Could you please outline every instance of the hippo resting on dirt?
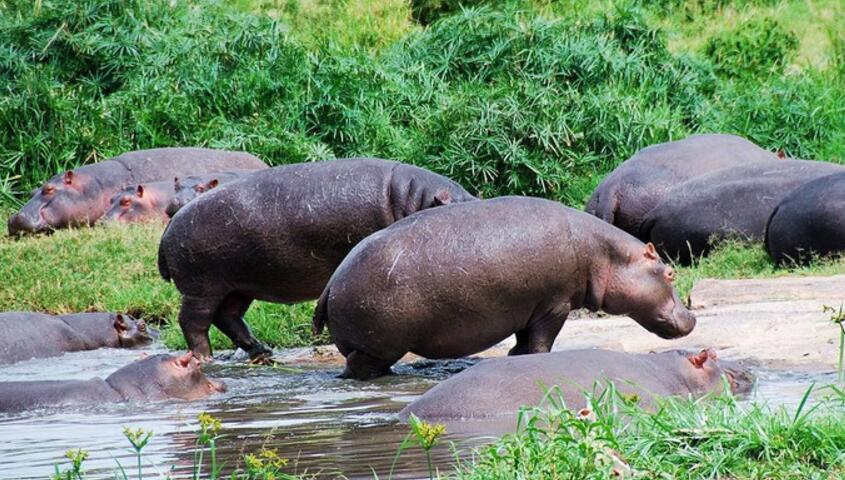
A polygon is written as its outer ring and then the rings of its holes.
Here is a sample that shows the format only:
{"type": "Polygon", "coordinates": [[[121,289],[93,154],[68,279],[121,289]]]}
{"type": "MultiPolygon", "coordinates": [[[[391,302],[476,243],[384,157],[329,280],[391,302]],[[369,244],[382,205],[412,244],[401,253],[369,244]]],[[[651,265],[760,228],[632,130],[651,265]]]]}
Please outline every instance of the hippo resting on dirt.
{"type": "Polygon", "coordinates": [[[83,313],[58,316],[29,312],[0,312],[0,364],[7,364],[30,359],[59,356],[66,352],[107,348],[131,348],[149,344],[157,334],[141,320],[136,322],[131,316],[111,313],[83,313]]]}
{"type": "Polygon", "coordinates": [[[644,216],[664,198],[668,192],[682,182],[723,168],[743,165],[759,161],[776,160],[777,156],[740,137],[720,134],[692,135],[685,139],[651,146],[641,150],[610,173],[596,189],[585,208],[587,212],[632,234],[637,236],[644,216]]]}
{"type": "Polygon", "coordinates": [[[113,196],[127,186],[191,175],[236,170],[254,170],[268,167],[261,160],[247,153],[197,148],[162,148],[129,152],[99,163],[83,166],[56,176],[46,182],[20,211],[8,220],[9,235],[46,232],[62,228],[92,225],[105,213],[113,196]]]}
{"type": "Polygon", "coordinates": [[[190,401],[202,399],[212,394],[226,391],[224,384],[209,379],[202,373],[200,363],[189,353],[179,357],[161,354],[146,357],[119,369],[105,379],[95,378],[88,380],[0,382],[0,412],[13,412],[48,407],[111,403],[160,401],[174,399],[190,401]]]}
{"type": "Polygon", "coordinates": [[[708,252],[712,241],[732,237],[763,241],[765,233],[766,224],[774,209],[783,198],[802,185],[817,178],[845,170],[842,166],[824,162],[800,160],[778,160],[770,162],[759,162],[754,165],[726,169],[702,176],[681,185],[669,193],[663,202],[649,212],[641,226],[640,238],[653,242],[662,255],[686,264],[708,252]]]}
{"type": "Polygon", "coordinates": [[[277,167],[220,187],[190,203],[173,217],[161,240],[159,251],[159,270],[164,279],[172,279],[183,296],[179,320],[189,348],[197,355],[209,360],[212,353],[207,336],[212,323],[255,360],[266,358],[271,352],[254,337],[242,319],[253,299],[282,303],[293,303],[318,298],[334,269],[352,248],[365,237],[415,212],[448,203],[475,200],[462,187],[447,178],[417,167],[378,159],[349,159],[277,167]]]}
{"type": "Polygon", "coordinates": [[[312,327],[317,334],[327,325],[333,341],[348,362],[343,376],[365,380],[389,373],[390,366],[409,351],[426,358],[457,358],[485,350],[515,333],[517,342],[510,355],[548,352],[571,310],[583,308],[630,316],[648,330],[664,338],[677,338],[692,332],[696,319],[684,306],[673,287],[674,271],[661,262],[652,245],[646,245],[628,234],[596,218],[553,201],[524,197],[504,197],[442,207],[436,211],[419,213],[365,239],[340,264],[318,302],[312,327]]]}
{"type": "Polygon", "coordinates": [[[634,354],[595,349],[564,351],[517,357],[487,359],[437,385],[402,410],[399,416],[407,418],[411,413],[424,420],[461,420],[506,418],[515,419],[521,406],[539,406],[551,387],[558,386],[560,391],[548,392],[554,402],[561,396],[567,407],[578,410],[586,405],[585,393],[600,395],[611,380],[618,392],[627,396],[635,393],[644,407],[651,406],[656,399],[669,396],[696,397],[712,392],[722,392],[724,375],[734,394],[748,393],[753,385],[753,376],[748,369],[736,363],[718,360],[713,351],[703,351],[698,354],[676,350],[660,353],[634,354]]]}
{"type": "Polygon", "coordinates": [[[221,184],[242,178],[255,170],[242,170],[238,171],[214,173],[198,176],[192,176],[166,181],[134,185],[127,187],[113,196],[108,210],[101,218],[98,223],[106,222],[137,223],[156,220],[166,222],[183,206],[196,197],[212,189],[221,184]]]}
{"type": "Polygon", "coordinates": [[[808,263],[814,255],[823,255],[840,254],[845,251],[845,172],[840,172],[808,182],[784,197],[776,207],[768,221],[765,239],[766,248],[771,257],[778,263],[792,262],[808,263]]]}

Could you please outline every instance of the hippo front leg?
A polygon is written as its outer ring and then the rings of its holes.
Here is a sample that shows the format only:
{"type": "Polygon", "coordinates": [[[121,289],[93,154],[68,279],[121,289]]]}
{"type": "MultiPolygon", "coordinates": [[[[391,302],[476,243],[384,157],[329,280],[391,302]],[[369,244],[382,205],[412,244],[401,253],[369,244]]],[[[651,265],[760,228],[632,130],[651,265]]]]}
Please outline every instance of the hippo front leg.
{"type": "Polygon", "coordinates": [[[189,348],[197,358],[204,362],[212,361],[212,351],[209,338],[209,330],[214,321],[215,313],[224,299],[220,297],[211,297],[203,298],[184,295],[179,315],[179,323],[189,348]]]}
{"type": "Polygon", "coordinates": [[[243,318],[253,299],[237,293],[232,293],[227,296],[220,305],[215,313],[213,323],[219,329],[238,347],[248,353],[251,362],[260,363],[267,363],[272,355],[272,351],[255,338],[243,318]]]}
{"type": "Polygon", "coordinates": [[[543,315],[529,321],[528,326],[524,329],[516,332],[516,344],[508,353],[509,356],[526,354],[541,353],[546,353],[550,351],[555,340],[567,318],[570,311],[569,304],[554,308],[543,315]]]}

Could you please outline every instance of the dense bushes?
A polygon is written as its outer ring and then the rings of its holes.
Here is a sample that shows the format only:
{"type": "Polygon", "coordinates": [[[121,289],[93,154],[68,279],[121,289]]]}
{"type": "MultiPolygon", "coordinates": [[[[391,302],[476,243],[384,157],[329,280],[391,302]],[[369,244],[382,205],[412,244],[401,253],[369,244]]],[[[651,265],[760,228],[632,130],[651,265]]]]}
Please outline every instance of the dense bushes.
{"type": "MultiPolygon", "coordinates": [[[[353,5],[348,19],[335,19],[323,38],[313,26],[303,31],[287,1],[279,20],[212,0],[92,1],[45,0],[40,3],[8,0],[0,3],[0,173],[0,193],[7,195],[19,175],[17,191],[27,190],[58,170],[133,149],[167,145],[205,145],[248,150],[275,164],[353,155],[374,155],[412,162],[452,176],[482,195],[520,193],[550,196],[578,205],[604,173],[641,147],[707,129],[742,133],[767,146],[806,157],[841,156],[842,83],[830,73],[810,73],[789,77],[768,74],[782,60],[745,59],[765,45],[772,51],[790,47],[760,28],[741,28],[728,36],[742,38],[742,56],[722,46],[713,50],[720,73],[731,60],[736,69],[750,61],[761,67],[739,84],[716,77],[712,61],[669,52],[663,33],[647,24],[638,7],[622,4],[608,14],[562,17],[539,12],[529,1],[461,10],[424,28],[396,27],[403,37],[366,37],[365,27],[343,35],[336,31],[364,13],[353,5]]],[[[391,2],[383,17],[397,19],[403,15],[391,2]]],[[[728,45],[722,36],[712,45],[728,45]]]]}
{"type": "Polygon", "coordinates": [[[718,36],[709,39],[704,50],[705,55],[713,61],[717,72],[732,78],[741,78],[758,77],[771,73],[782,74],[783,69],[798,46],[798,37],[780,25],[777,21],[767,18],[750,20],[718,36]]]}

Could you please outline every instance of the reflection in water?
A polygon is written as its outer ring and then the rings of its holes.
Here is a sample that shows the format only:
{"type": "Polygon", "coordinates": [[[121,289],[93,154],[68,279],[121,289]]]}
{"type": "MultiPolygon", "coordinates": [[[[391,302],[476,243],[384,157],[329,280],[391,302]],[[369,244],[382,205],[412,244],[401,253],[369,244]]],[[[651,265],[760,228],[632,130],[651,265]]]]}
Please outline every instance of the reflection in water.
{"type": "MultiPolygon", "coordinates": [[[[216,364],[206,368],[208,375],[226,381],[229,392],[197,403],[174,402],[138,405],[105,405],[0,416],[0,479],[48,478],[55,463],[64,463],[64,450],[83,447],[92,454],[86,464],[90,478],[111,478],[118,462],[127,466],[135,464],[122,433],[123,426],[141,427],[156,432],[145,452],[145,477],[156,478],[171,472],[178,478],[190,475],[197,414],[205,410],[223,420],[225,438],[221,440],[219,453],[228,468],[236,467],[243,454],[266,448],[277,449],[280,455],[290,460],[291,471],[317,473],[329,478],[342,471],[348,478],[371,478],[373,472],[386,479],[398,447],[409,430],[394,420],[393,414],[440,380],[474,363],[470,360],[444,362],[426,362],[398,366],[398,374],[369,382],[336,379],[339,368],[312,369],[251,367],[235,363],[216,364]]],[[[0,369],[0,381],[60,379],[82,379],[106,375],[138,357],[138,352],[119,350],[71,353],[60,358],[33,360],[0,369]]],[[[831,383],[836,375],[762,372],[755,399],[777,404],[797,405],[810,382],[831,383]]],[[[416,478],[427,476],[425,458],[419,448],[409,448],[397,462],[394,478],[416,478]]],[[[446,436],[462,450],[485,441],[475,428],[472,433],[452,433],[446,436]]],[[[446,444],[432,450],[438,467],[448,469],[454,455],[446,444]]]]}

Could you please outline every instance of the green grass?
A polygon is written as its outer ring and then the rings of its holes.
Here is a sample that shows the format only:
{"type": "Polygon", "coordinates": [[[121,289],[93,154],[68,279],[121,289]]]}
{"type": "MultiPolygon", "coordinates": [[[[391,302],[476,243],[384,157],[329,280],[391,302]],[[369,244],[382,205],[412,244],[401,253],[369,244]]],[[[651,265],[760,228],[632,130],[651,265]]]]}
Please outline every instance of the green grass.
{"type": "MultiPolygon", "coordinates": [[[[151,224],[126,227],[102,227],[60,231],[52,235],[19,239],[0,238],[0,278],[4,278],[4,285],[0,292],[0,311],[22,310],[61,313],[88,311],[109,311],[124,312],[163,323],[163,340],[169,348],[186,348],[177,320],[180,302],[178,291],[159,276],[156,262],[158,245],[162,229],[161,225],[151,224]]],[[[312,302],[291,306],[256,302],[245,317],[258,338],[276,347],[308,346],[314,342],[310,333],[312,302]]],[[[230,340],[212,327],[212,341],[214,348],[231,348],[230,340]]]]}

